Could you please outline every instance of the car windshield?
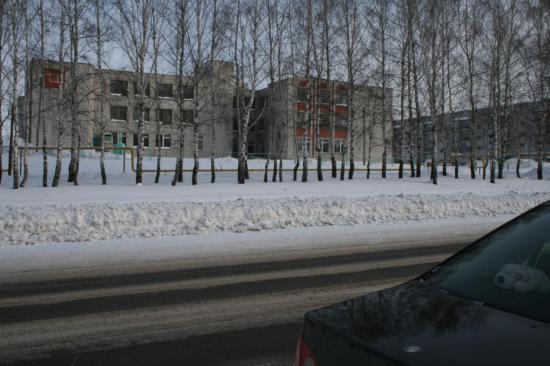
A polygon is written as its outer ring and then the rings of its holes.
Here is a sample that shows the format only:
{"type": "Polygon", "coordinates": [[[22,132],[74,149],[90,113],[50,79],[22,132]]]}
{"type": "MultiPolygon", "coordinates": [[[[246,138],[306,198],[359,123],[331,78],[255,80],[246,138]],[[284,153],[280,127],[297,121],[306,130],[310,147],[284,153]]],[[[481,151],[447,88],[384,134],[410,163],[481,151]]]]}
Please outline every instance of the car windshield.
{"type": "Polygon", "coordinates": [[[435,269],[424,278],[427,282],[435,284],[452,293],[478,301],[486,305],[547,323],[550,321],[550,204],[535,209],[506,225],[483,239],[475,245],[435,269]]]}

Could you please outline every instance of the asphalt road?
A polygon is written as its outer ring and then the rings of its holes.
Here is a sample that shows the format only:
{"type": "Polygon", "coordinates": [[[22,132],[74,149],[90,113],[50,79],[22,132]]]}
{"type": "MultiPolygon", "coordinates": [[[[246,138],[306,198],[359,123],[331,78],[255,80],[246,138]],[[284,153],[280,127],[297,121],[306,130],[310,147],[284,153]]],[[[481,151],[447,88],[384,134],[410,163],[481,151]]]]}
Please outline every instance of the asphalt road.
{"type": "Polygon", "coordinates": [[[292,257],[285,260],[225,264],[220,263],[206,267],[185,267],[166,270],[144,270],[127,274],[83,276],[42,280],[38,278],[15,283],[5,283],[0,286],[0,362],[15,365],[240,365],[291,365],[303,314],[308,310],[397,284],[420,274],[472,241],[471,236],[442,240],[440,245],[435,238],[430,243],[409,241],[404,248],[373,251],[359,248],[353,253],[333,253],[312,257],[292,257]]]}

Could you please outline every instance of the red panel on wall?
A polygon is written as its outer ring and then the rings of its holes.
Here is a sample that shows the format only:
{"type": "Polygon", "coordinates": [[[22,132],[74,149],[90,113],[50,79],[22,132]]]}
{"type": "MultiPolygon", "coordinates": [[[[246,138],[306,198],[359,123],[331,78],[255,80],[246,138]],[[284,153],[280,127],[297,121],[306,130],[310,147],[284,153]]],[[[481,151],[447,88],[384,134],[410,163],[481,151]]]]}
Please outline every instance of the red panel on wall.
{"type": "Polygon", "coordinates": [[[60,70],[51,68],[46,68],[44,74],[44,85],[46,89],[58,89],[60,84],[60,77],[61,73],[60,70]]]}
{"type": "MultiPolygon", "coordinates": [[[[335,130],[335,138],[338,139],[345,139],[347,136],[347,131],[345,130],[335,130]]],[[[320,131],[320,137],[323,138],[330,138],[330,129],[324,128],[323,127],[320,131]]]]}
{"type": "Polygon", "coordinates": [[[345,130],[336,130],[335,133],[335,137],[341,139],[346,138],[347,136],[347,131],[345,130]]]}
{"type": "Polygon", "coordinates": [[[339,91],[347,91],[347,89],[348,89],[346,84],[337,84],[336,86],[336,90],[339,91]]]}
{"type": "Polygon", "coordinates": [[[348,111],[348,107],[346,106],[342,106],[339,105],[335,106],[335,111],[337,114],[346,115],[347,115],[348,111]]]}

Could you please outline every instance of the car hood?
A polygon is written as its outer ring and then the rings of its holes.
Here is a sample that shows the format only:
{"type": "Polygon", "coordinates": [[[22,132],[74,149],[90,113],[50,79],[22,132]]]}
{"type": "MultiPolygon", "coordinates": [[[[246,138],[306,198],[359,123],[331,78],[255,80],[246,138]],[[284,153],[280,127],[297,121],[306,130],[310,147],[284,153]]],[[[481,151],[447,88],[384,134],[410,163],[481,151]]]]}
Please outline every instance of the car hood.
{"type": "Polygon", "coordinates": [[[324,326],[370,351],[407,365],[486,365],[490,364],[507,365],[527,364],[532,365],[550,365],[550,356],[547,351],[550,340],[550,327],[545,324],[491,308],[449,294],[433,286],[414,281],[404,285],[369,294],[307,313],[306,318],[310,321],[324,326]]]}

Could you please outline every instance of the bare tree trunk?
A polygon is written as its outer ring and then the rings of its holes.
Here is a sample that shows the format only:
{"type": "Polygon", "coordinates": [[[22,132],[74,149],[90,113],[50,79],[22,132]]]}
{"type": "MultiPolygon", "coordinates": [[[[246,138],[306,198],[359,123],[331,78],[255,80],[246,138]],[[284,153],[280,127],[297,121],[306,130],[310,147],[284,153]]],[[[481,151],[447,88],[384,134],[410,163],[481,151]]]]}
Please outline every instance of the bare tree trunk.
{"type": "Polygon", "coordinates": [[[412,62],[413,80],[413,87],[415,98],[416,122],[416,149],[417,147],[416,156],[417,160],[416,169],[416,177],[419,178],[421,177],[421,166],[424,159],[424,149],[423,142],[424,126],[421,118],[421,114],[419,98],[419,93],[418,86],[419,80],[417,66],[415,46],[416,46],[416,42],[413,38],[411,45],[412,62]]]}
{"type": "Polygon", "coordinates": [[[213,151],[211,155],[210,160],[211,179],[211,183],[215,183],[216,179],[216,175],[215,160],[215,152],[213,151]]]}
{"type": "MultiPolygon", "coordinates": [[[[270,161],[268,156],[266,159],[266,162],[264,166],[264,175],[263,182],[266,183],[268,182],[269,164],[270,161]]],[[[276,165],[276,162],[275,163],[276,165]]]]}
{"type": "MultiPolygon", "coordinates": [[[[160,56],[160,39],[163,35],[158,35],[159,27],[159,16],[154,6],[151,12],[151,31],[153,51],[153,81],[156,87],[158,84],[158,60],[160,56]]],[[[160,108],[159,96],[156,94],[154,99],[154,103],[156,127],[156,140],[155,138],[156,146],[156,171],[154,183],[158,184],[160,180],[162,155],[163,137],[161,133],[160,108]]]]}
{"type": "Polygon", "coordinates": [[[62,141],[64,132],[63,119],[63,92],[65,83],[63,62],[64,58],[64,48],[65,26],[65,11],[64,7],[61,7],[59,35],[59,48],[58,50],[59,54],[58,61],[59,83],[57,99],[56,127],[57,137],[56,162],[53,180],[52,181],[52,187],[57,187],[60,181],[63,149],[62,141]]]}
{"type": "MultiPolygon", "coordinates": [[[[1,116],[3,116],[4,95],[0,96],[0,159],[0,183],[2,182],[3,172],[3,131],[5,120],[1,116]]],[[[4,32],[8,30],[5,28],[6,20],[6,5],[5,1],[1,1],[0,4],[0,55],[3,54],[5,44],[4,37],[4,32]]],[[[4,70],[4,66],[0,61],[0,85],[2,85],[5,79],[4,70]]]]}
{"type": "MultiPolygon", "coordinates": [[[[160,124],[159,117],[160,117],[158,112],[155,112],[157,121],[156,136],[157,136],[156,141],[157,145],[156,148],[157,154],[156,165],[155,184],[158,184],[160,179],[161,168],[162,142],[163,137],[161,134],[160,124]]],[[[157,111],[158,111],[158,103],[155,109],[157,111]]]]}
{"type": "MultiPolygon", "coordinates": [[[[25,31],[25,58],[26,88],[28,99],[27,101],[26,120],[27,118],[24,144],[23,157],[23,177],[19,187],[25,187],[28,177],[28,142],[30,138],[29,132],[31,128],[32,114],[32,75],[31,66],[29,60],[29,51],[30,47],[29,42],[29,33],[31,32],[25,31]]],[[[31,25],[28,12],[27,4],[24,1],[23,7],[25,22],[25,28],[29,29],[31,25]]]]}
{"type": "Polygon", "coordinates": [[[272,182],[276,182],[277,181],[278,167],[277,162],[277,158],[274,158],[273,161],[273,169],[272,182]]]}
{"type": "MultiPolygon", "coordinates": [[[[13,142],[12,164],[13,176],[13,188],[18,190],[19,186],[19,164],[18,157],[19,153],[18,148],[18,132],[17,109],[16,104],[17,103],[13,102],[11,108],[11,115],[12,123],[14,127],[13,129],[14,133],[13,142]]],[[[14,76],[14,79],[17,80],[17,76],[14,76]]],[[[14,74],[17,74],[17,71],[14,71],[14,74]]],[[[16,95],[15,91],[13,95],[16,95]]]]}
{"type": "Polygon", "coordinates": [[[193,138],[194,146],[193,151],[194,149],[193,155],[194,163],[192,173],[192,185],[197,185],[198,181],[199,159],[198,144],[199,134],[198,123],[194,121],[193,130],[193,138]]]}
{"type": "Polygon", "coordinates": [[[330,126],[331,130],[330,137],[330,148],[331,170],[331,174],[332,178],[337,178],[337,163],[335,155],[335,84],[333,80],[331,83],[331,95],[330,118],[330,126]]]}
{"type": "Polygon", "coordinates": [[[340,176],[340,180],[343,181],[345,177],[345,155],[344,148],[341,149],[343,149],[341,155],[341,159],[340,176]]]}
{"type": "Polygon", "coordinates": [[[19,79],[19,73],[20,63],[19,56],[20,30],[18,21],[18,2],[11,3],[11,37],[12,41],[11,60],[12,72],[13,78],[11,81],[11,92],[12,96],[11,107],[11,120],[12,132],[10,136],[12,140],[12,157],[13,187],[15,189],[19,189],[19,163],[18,159],[19,155],[18,147],[19,129],[17,105],[17,99],[19,79]]]}

